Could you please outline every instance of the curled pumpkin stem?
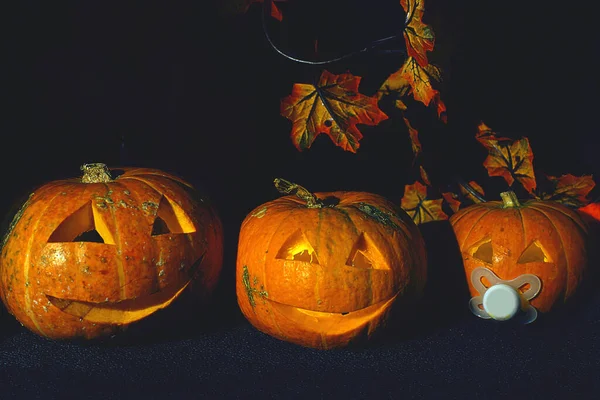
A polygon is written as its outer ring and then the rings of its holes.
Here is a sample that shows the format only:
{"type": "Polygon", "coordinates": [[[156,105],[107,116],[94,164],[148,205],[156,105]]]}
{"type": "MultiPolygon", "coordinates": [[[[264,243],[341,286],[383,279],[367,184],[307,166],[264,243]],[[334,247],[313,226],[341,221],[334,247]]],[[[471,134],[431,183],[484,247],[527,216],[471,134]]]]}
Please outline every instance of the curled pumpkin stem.
{"type": "Polygon", "coordinates": [[[276,188],[280,193],[288,195],[293,194],[306,202],[308,208],[320,208],[323,206],[323,202],[320,200],[312,193],[305,188],[297,184],[293,183],[281,178],[274,178],[274,184],[276,188]]]}

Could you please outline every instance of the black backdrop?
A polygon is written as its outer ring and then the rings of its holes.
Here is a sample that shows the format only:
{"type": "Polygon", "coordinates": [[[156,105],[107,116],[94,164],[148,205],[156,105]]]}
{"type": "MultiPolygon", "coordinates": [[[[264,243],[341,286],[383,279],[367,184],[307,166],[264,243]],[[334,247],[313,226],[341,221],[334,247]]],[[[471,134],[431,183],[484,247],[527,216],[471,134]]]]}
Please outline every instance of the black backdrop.
{"type": "MultiPolygon", "coordinates": [[[[599,297],[594,294],[525,328],[480,321],[465,311],[465,290],[452,242],[439,239],[450,233],[446,222],[422,226],[430,252],[430,286],[414,322],[392,324],[387,334],[365,348],[320,352],[281,342],[256,332],[240,315],[235,302],[233,273],[239,223],[252,208],[277,196],[271,181],[278,176],[300,183],[313,191],[360,190],[378,193],[399,204],[405,186],[416,179],[407,131],[396,117],[375,128],[360,126],[364,136],[357,154],[345,153],[321,135],[310,150],[299,153],[289,140],[290,122],[279,115],[279,102],[296,82],[309,82],[321,69],[291,62],[272,51],[263,35],[258,4],[242,15],[227,14],[222,3],[192,2],[128,4],[89,2],[69,5],[22,1],[5,12],[2,87],[3,192],[0,211],[6,215],[17,199],[48,180],[77,175],[81,164],[89,162],[155,167],[174,172],[203,187],[215,202],[226,229],[226,254],[222,280],[211,312],[177,323],[142,324],[125,340],[102,344],[51,343],[24,330],[6,313],[0,315],[0,391],[2,398],[81,395],[108,398],[132,394],[159,397],[170,394],[192,397],[353,397],[494,397],[507,394],[533,398],[577,393],[590,398],[598,387],[599,297]]],[[[587,21],[592,13],[581,7],[552,7],[544,2],[450,1],[428,0],[425,19],[437,32],[436,49],[430,58],[446,71],[441,94],[448,108],[448,124],[435,120],[434,111],[413,103],[410,112],[423,144],[423,162],[435,184],[443,188],[455,175],[481,181],[492,199],[504,185],[500,178],[488,179],[481,164],[486,154],[473,138],[480,120],[507,137],[528,136],[535,153],[535,169],[551,174],[600,174],[600,163],[595,155],[598,35],[587,21]]],[[[290,1],[287,32],[271,25],[273,37],[297,54],[308,54],[316,37],[323,55],[360,48],[372,40],[397,33],[403,17],[396,1],[369,2],[333,0],[290,1]]],[[[365,56],[325,67],[333,73],[348,71],[363,77],[360,91],[369,95],[402,61],[394,56],[365,56]]]]}

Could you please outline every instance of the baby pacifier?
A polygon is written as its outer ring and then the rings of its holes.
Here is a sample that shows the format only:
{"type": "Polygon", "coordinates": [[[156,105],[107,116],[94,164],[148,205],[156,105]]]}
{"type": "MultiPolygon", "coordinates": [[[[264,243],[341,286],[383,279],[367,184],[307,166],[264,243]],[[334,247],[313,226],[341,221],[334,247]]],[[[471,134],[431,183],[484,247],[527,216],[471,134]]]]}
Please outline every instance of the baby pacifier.
{"type": "Polygon", "coordinates": [[[528,324],[534,321],[537,317],[537,310],[528,302],[537,296],[541,289],[541,281],[536,275],[530,274],[523,274],[511,280],[506,281],[501,279],[489,269],[484,267],[478,267],[473,270],[471,274],[471,282],[474,288],[481,294],[470,299],[469,306],[472,313],[481,318],[486,319],[492,319],[500,321],[516,320],[524,324],[528,324]],[[483,276],[492,284],[487,288],[482,282],[483,276]],[[518,292],[520,288],[527,284],[530,286],[522,293],[518,292]]]}

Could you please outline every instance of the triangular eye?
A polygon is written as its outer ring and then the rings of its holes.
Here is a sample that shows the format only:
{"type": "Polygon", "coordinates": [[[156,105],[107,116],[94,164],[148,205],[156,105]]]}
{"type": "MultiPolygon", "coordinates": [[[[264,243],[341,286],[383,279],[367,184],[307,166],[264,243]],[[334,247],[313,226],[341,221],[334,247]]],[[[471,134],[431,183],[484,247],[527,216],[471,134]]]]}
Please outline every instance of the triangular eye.
{"type": "Polygon", "coordinates": [[[493,250],[492,246],[491,239],[487,238],[473,246],[472,251],[472,256],[477,259],[483,262],[488,264],[492,264],[493,258],[493,250]]]}
{"type": "Polygon", "coordinates": [[[57,227],[48,240],[48,242],[92,242],[109,244],[114,245],[115,243],[114,238],[104,222],[98,214],[93,208],[91,202],[86,204],[69,216],[57,227]]]}
{"type": "Polygon", "coordinates": [[[354,245],[352,250],[346,263],[346,265],[353,267],[365,269],[389,269],[378,249],[364,233],[362,233],[354,245]]]}
{"type": "Polygon", "coordinates": [[[518,259],[517,263],[521,264],[533,262],[551,262],[550,258],[544,250],[540,243],[536,240],[531,243],[525,250],[518,259]]]}
{"type": "Polygon", "coordinates": [[[299,228],[286,240],[275,257],[279,259],[307,262],[314,264],[319,264],[319,261],[313,248],[299,228]]]}
{"type": "Polygon", "coordinates": [[[173,233],[188,233],[195,232],[195,228],[191,220],[179,205],[165,196],[163,196],[158,207],[155,220],[153,224],[151,236],[173,233]]]}

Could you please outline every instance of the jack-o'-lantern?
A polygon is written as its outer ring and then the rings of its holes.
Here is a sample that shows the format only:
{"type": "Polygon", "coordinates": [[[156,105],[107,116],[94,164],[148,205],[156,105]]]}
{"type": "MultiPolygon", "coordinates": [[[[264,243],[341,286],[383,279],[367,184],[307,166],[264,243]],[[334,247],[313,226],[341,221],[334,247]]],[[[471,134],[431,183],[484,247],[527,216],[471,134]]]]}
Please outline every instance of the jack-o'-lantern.
{"type": "Polygon", "coordinates": [[[525,315],[525,323],[532,322],[538,314],[536,310],[546,313],[573,296],[582,282],[587,268],[587,226],[576,211],[556,202],[533,200],[520,203],[513,192],[503,192],[501,201],[490,201],[476,204],[460,210],[450,218],[463,258],[464,267],[472,298],[471,307],[473,312],[480,317],[502,320],[510,319],[520,314],[525,315]],[[500,310],[497,314],[491,309],[500,310]]]}
{"type": "Polygon", "coordinates": [[[426,279],[426,256],[424,242],[416,226],[407,214],[379,195],[361,192],[310,193],[302,187],[277,178],[275,184],[279,191],[287,195],[259,206],[244,219],[240,230],[236,272],[236,288],[238,303],[243,314],[255,328],[276,338],[308,347],[323,349],[345,346],[370,337],[389,317],[393,304],[410,305],[420,298],[426,279]]]}
{"type": "Polygon", "coordinates": [[[87,164],[82,167],[84,177],[50,182],[35,190],[15,216],[4,238],[0,259],[0,295],[9,312],[31,331],[49,338],[93,338],[117,332],[120,328],[146,317],[171,304],[186,288],[204,296],[209,296],[219,278],[223,254],[222,225],[213,207],[188,183],[177,177],[155,169],[124,168],[121,175],[113,179],[110,170],[103,164],[87,164]]]}

